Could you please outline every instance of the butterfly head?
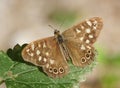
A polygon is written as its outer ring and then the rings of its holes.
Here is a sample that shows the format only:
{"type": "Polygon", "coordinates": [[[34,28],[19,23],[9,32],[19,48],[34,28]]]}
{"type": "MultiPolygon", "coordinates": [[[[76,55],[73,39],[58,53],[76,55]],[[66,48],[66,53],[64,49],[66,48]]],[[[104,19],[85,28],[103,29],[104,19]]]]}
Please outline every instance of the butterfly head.
{"type": "Polygon", "coordinates": [[[54,35],[59,35],[60,33],[60,31],[56,29],[54,31],[54,35]]]}
{"type": "Polygon", "coordinates": [[[54,26],[48,25],[50,27],[53,29],[54,29],[54,34],[55,36],[60,34],[60,31],[53,27],[54,26]]]}

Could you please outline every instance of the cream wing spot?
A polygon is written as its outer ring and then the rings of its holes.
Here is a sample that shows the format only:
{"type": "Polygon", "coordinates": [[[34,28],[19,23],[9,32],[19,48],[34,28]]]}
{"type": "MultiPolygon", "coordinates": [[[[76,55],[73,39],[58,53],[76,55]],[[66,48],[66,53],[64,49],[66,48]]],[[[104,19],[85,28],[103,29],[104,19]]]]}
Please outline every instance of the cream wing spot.
{"type": "Polygon", "coordinates": [[[45,56],[49,56],[49,52],[44,53],[47,55],[45,56]]]}
{"type": "Polygon", "coordinates": [[[47,62],[46,67],[46,68],[50,68],[48,67],[50,66],[47,62]]]}
{"type": "Polygon", "coordinates": [[[82,42],[84,38],[82,37],[80,37],[80,39],[82,42]]]}
{"type": "Polygon", "coordinates": [[[50,64],[54,64],[55,61],[51,59],[50,60],[50,64]]]}
{"type": "Polygon", "coordinates": [[[91,21],[87,20],[86,19],[86,23],[90,26],[92,26],[92,25],[91,21]]]}
{"type": "Polygon", "coordinates": [[[79,32],[80,34],[81,30],[77,28],[75,29],[78,34],[79,32]]]}
{"type": "Polygon", "coordinates": [[[96,30],[98,28],[95,26],[93,26],[93,29],[96,30]]]}
{"type": "Polygon", "coordinates": [[[85,46],[89,49],[91,49],[91,47],[89,46],[85,46]]]}
{"type": "Polygon", "coordinates": [[[30,56],[33,57],[35,55],[32,53],[30,53],[30,56]]]}
{"type": "Polygon", "coordinates": [[[90,40],[87,39],[86,42],[87,44],[90,43],[90,40]]]}
{"type": "Polygon", "coordinates": [[[85,46],[83,45],[81,45],[81,50],[85,50],[85,46]]]}
{"type": "Polygon", "coordinates": [[[38,45],[39,49],[41,46],[41,44],[39,42],[38,45]]]}
{"type": "Polygon", "coordinates": [[[34,54],[29,52],[27,54],[32,57],[34,56],[34,54]]]}
{"type": "Polygon", "coordinates": [[[44,57],[43,60],[45,62],[48,60],[44,57]]]}
{"type": "Polygon", "coordinates": [[[43,48],[46,48],[46,43],[44,41],[43,46],[43,48]]]}
{"type": "Polygon", "coordinates": [[[35,47],[33,43],[31,44],[31,48],[34,52],[35,47]]]}
{"type": "Polygon", "coordinates": [[[97,28],[97,23],[99,23],[95,20],[93,23],[93,29],[96,30],[97,28]]]}
{"type": "Polygon", "coordinates": [[[93,35],[89,35],[89,38],[93,38],[93,35]]]}
{"type": "Polygon", "coordinates": [[[80,25],[81,29],[84,29],[84,26],[81,25],[81,27],[80,25]]]}
{"type": "Polygon", "coordinates": [[[86,33],[90,33],[91,31],[88,27],[86,30],[86,33]]]}
{"type": "Polygon", "coordinates": [[[92,23],[95,25],[98,23],[96,20],[92,23]]]}
{"type": "Polygon", "coordinates": [[[29,52],[30,50],[31,49],[27,49],[26,52],[29,52]]]}
{"type": "Polygon", "coordinates": [[[42,60],[42,56],[39,56],[38,61],[41,61],[42,60]]]}
{"type": "Polygon", "coordinates": [[[38,55],[41,53],[40,50],[37,50],[36,53],[38,55]]]}

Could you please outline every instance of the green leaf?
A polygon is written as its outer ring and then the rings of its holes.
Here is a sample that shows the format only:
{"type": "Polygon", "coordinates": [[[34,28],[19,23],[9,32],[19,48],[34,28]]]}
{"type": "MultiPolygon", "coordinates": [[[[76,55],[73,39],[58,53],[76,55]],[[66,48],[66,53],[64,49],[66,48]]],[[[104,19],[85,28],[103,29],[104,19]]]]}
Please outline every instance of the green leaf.
{"type": "Polygon", "coordinates": [[[88,72],[92,71],[93,67],[95,66],[95,62],[94,62],[90,65],[84,68],[76,67],[70,62],[68,62],[70,69],[70,70],[69,74],[62,78],[58,78],[54,79],[47,76],[42,70],[43,69],[39,67],[39,68],[30,64],[24,62],[24,63],[19,60],[20,59],[22,59],[23,58],[19,58],[21,57],[21,55],[18,59],[15,60],[15,58],[18,58],[16,57],[18,56],[14,57],[14,61],[7,56],[8,53],[10,57],[11,56],[13,57],[14,53],[15,54],[21,53],[21,50],[23,47],[21,47],[17,45],[19,48],[19,49],[14,48],[12,51],[12,48],[9,52],[9,53],[7,51],[7,55],[6,53],[2,52],[0,52],[0,77],[2,80],[0,81],[4,81],[7,87],[8,88],[79,88],[79,83],[85,79],[85,74],[88,72]],[[17,50],[20,50],[20,51],[16,53],[15,51],[17,50]]]}
{"type": "Polygon", "coordinates": [[[8,57],[3,51],[0,51],[0,83],[4,81],[2,80],[5,79],[8,71],[9,71],[11,67],[14,62],[9,58],[8,57]]]}

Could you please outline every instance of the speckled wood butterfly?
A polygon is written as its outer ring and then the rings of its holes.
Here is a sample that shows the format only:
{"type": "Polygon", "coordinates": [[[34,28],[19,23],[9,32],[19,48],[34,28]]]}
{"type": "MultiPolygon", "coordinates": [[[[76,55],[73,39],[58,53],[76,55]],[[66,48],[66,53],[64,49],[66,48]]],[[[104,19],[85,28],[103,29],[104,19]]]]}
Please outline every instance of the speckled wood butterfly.
{"type": "Polygon", "coordinates": [[[93,45],[97,38],[98,37],[103,25],[102,19],[98,17],[94,17],[90,19],[88,19],[70,28],[62,33],[61,33],[57,30],[54,31],[54,36],[38,40],[35,41],[29,44],[24,48],[22,52],[22,56],[24,60],[32,63],[37,66],[41,66],[46,74],[51,77],[55,78],[58,77],[62,77],[67,74],[68,74],[69,71],[68,60],[71,60],[74,66],[83,67],[84,67],[90,64],[95,58],[95,49],[93,46],[93,45]]]}

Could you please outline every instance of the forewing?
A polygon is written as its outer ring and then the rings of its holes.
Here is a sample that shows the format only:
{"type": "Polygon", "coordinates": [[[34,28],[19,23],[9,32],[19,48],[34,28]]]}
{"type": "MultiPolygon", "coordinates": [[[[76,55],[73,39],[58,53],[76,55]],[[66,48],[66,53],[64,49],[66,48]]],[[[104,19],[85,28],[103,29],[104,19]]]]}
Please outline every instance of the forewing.
{"type": "Polygon", "coordinates": [[[73,63],[75,66],[79,66],[83,67],[87,65],[88,64],[90,64],[95,57],[95,50],[93,46],[94,43],[98,37],[103,25],[102,19],[98,17],[93,17],[95,18],[88,19],[69,29],[63,32],[62,34],[65,40],[65,43],[68,49],[69,49],[69,53],[70,53],[72,58],[71,58],[73,63]]]}
{"type": "Polygon", "coordinates": [[[54,78],[57,77],[61,77],[68,73],[69,68],[68,67],[66,60],[65,61],[62,55],[58,44],[55,38],[56,37],[49,37],[41,40],[39,40],[35,41],[31,43],[24,48],[22,52],[22,56],[24,60],[34,64],[35,65],[43,67],[44,72],[49,76],[54,78]]]}

